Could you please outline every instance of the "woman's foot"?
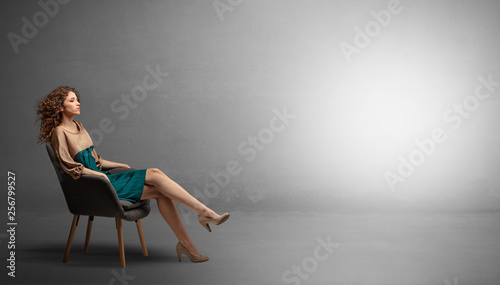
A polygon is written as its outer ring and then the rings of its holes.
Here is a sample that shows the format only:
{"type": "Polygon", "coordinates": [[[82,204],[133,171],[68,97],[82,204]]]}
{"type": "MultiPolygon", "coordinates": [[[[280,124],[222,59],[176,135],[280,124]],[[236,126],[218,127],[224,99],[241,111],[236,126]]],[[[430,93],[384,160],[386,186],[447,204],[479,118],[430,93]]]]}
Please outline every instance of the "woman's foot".
{"type": "Polygon", "coordinates": [[[176,250],[178,258],[178,261],[181,262],[181,255],[183,254],[187,256],[191,261],[195,263],[208,261],[210,259],[206,256],[202,255],[199,254],[194,246],[187,246],[191,249],[186,248],[180,241],[176,246],[176,250]]]}
{"type": "Polygon", "coordinates": [[[198,212],[198,216],[200,216],[208,218],[215,219],[221,216],[219,215],[215,212],[209,208],[208,207],[198,212]]]}
{"type": "Polygon", "coordinates": [[[211,231],[209,224],[209,223],[217,225],[219,225],[223,223],[228,219],[230,215],[229,213],[224,213],[226,214],[220,215],[215,214],[216,216],[215,218],[204,216],[202,216],[198,215],[198,219],[200,224],[206,228],[210,233],[211,231]]]}

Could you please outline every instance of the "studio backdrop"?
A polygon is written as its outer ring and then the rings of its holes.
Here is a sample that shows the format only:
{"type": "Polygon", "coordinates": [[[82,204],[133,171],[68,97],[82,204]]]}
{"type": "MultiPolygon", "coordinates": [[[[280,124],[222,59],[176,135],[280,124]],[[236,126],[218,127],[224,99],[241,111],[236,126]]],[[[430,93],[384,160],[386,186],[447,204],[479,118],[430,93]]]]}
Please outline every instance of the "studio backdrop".
{"type": "MultiPolygon", "coordinates": [[[[2,1],[0,12],[2,112],[1,150],[2,172],[13,171],[17,179],[18,211],[48,206],[58,211],[67,211],[62,193],[44,145],[36,143],[39,127],[36,117],[36,103],[59,85],[75,87],[81,95],[81,115],[76,117],[90,133],[97,151],[104,159],[128,164],[137,169],[157,167],[203,202],[215,208],[250,211],[271,210],[383,211],[436,210],[481,211],[498,209],[500,104],[499,39],[498,34],[500,5],[495,1],[241,1],[97,1],[42,0],[38,1],[2,1]]],[[[1,191],[2,202],[7,200],[5,191],[1,191]]]]}

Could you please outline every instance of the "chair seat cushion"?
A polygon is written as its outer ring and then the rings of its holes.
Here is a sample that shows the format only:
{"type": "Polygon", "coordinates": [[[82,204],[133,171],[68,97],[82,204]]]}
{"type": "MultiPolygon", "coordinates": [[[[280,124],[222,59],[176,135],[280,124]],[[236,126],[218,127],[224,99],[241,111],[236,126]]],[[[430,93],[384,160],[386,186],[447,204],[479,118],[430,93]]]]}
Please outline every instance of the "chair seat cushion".
{"type": "Polygon", "coordinates": [[[120,203],[125,211],[141,207],[144,205],[148,204],[148,200],[141,200],[135,203],[129,202],[131,201],[123,200],[119,200],[120,203]]]}

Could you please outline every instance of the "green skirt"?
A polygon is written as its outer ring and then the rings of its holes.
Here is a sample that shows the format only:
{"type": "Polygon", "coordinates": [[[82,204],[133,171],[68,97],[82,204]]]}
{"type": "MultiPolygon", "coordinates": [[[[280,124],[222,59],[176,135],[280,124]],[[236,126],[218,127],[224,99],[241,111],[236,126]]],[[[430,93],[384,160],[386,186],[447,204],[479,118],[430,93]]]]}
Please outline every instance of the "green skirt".
{"type": "Polygon", "coordinates": [[[111,174],[107,171],[102,171],[97,168],[95,160],[92,154],[94,146],[88,148],[77,153],[74,158],[75,161],[83,164],[86,168],[106,174],[110,181],[120,200],[126,200],[134,203],[140,201],[143,191],[146,173],[147,169],[133,170],[119,173],[111,174]]]}

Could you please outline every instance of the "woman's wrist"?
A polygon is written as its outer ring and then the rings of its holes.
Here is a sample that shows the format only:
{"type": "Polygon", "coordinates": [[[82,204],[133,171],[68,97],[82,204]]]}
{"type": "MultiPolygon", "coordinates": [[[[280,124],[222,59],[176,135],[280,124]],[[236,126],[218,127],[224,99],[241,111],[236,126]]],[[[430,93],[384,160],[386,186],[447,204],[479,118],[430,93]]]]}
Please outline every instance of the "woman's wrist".
{"type": "Polygon", "coordinates": [[[124,168],[131,168],[127,164],[115,162],[107,161],[108,160],[104,160],[101,162],[101,166],[104,168],[119,168],[117,167],[124,168]]]}
{"type": "Polygon", "coordinates": [[[103,177],[107,177],[105,173],[100,172],[89,169],[85,167],[84,167],[82,171],[82,174],[90,175],[94,175],[103,177]]]}

